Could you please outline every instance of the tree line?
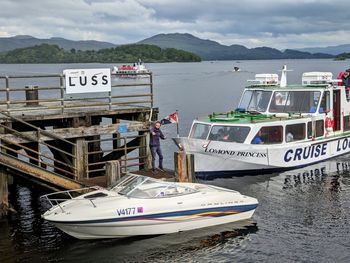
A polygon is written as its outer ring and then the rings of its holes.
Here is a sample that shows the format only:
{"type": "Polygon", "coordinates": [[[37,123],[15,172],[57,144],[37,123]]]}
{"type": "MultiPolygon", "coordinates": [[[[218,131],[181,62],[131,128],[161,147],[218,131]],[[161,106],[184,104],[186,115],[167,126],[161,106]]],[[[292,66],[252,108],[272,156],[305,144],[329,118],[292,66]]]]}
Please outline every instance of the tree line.
{"type": "Polygon", "coordinates": [[[126,63],[132,63],[141,59],[145,62],[198,62],[202,59],[197,55],[193,53],[173,48],[167,48],[163,49],[155,45],[141,44],[137,44],[123,45],[112,48],[84,51],[73,49],[69,51],[63,49],[56,45],[42,44],[31,47],[16,49],[6,52],[0,54],[0,63],[115,63],[119,62],[126,63]]]}

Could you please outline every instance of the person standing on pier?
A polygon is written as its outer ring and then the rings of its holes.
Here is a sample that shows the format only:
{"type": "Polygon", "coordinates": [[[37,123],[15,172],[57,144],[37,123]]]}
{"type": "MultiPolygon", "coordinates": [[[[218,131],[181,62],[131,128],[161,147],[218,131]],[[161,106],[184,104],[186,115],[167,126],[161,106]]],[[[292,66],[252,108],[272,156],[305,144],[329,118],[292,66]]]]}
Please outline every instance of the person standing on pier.
{"type": "Polygon", "coordinates": [[[152,169],[154,172],[156,168],[155,166],[156,156],[158,153],[159,161],[159,169],[162,170],[163,170],[163,158],[162,151],[160,145],[160,139],[164,140],[166,138],[160,129],[161,125],[161,123],[160,121],[156,121],[154,125],[155,126],[150,129],[150,146],[152,158],[152,169]]]}

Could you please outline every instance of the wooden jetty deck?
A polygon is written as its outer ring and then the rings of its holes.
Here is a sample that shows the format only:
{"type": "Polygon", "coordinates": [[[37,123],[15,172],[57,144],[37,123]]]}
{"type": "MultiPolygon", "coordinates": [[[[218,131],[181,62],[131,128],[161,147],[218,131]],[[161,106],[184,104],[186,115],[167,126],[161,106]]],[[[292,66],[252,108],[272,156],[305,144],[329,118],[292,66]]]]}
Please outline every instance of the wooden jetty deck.
{"type": "Polygon", "coordinates": [[[57,189],[74,189],[92,185],[107,186],[124,174],[131,172],[167,180],[175,180],[184,181],[193,181],[194,163],[193,156],[186,156],[182,153],[175,153],[175,172],[167,170],[154,172],[150,170],[149,128],[152,121],[157,119],[158,109],[153,107],[153,80],[151,72],[148,79],[115,80],[112,84],[110,92],[74,95],[66,94],[64,75],[59,74],[24,76],[0,76],[0,215],[5,209],[1,208],[8,206],[8,179],[12,176],[23,176],[31,180],[40,182],[57,189]]]}
{"type": "Polygon", "coordinates": [[[59,188],[70,189],[78,188],[94,182],[103,186],[107,185],[106,167],[108,163],[118,166],[118,173],[124,174],[130,171],[148,170],[150,163],[150,153],[148,147],[150,121],[157,119],[158,109],[153,107],[153,79],[151,73],[148,78],[119,81],[116,77],[112,83],[110,92],[74,95],[66,94],[64,74],[51,74],[49,75],[26,75],[0,76],[0,203],[7,203],[7,184],[8,170],[23,174],[29,178],[33,178],[59,188]]]}

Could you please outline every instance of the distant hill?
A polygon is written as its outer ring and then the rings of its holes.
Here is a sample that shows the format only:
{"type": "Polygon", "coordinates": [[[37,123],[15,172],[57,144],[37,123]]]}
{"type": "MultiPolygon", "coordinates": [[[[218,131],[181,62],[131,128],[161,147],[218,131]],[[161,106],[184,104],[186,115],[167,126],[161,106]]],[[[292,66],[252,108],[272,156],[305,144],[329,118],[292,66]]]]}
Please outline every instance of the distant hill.
{"type": "Polygon", "coordinates": [[[115,47],[116,45],[111,43],[92,40],[82,41],[77,41],[69,40],[62,38],[55,37],[47,39],[41,39],[26,35],[20,35],[12,37],[4,38],[0,38],[0,52],[4,52],[12,50],[19,48],[24,48],[42,44],[56,45],[66,50],[76,49],[77,50],[96,50],[115,47]]]}
{"type": "Polygon", "coordinates": [[[343,45],[332,46],[322,47],[315,47],[299,49],[296,50],[303,51],[313,53],[325,53],[333,55],[337,55],[343,53],[350,53],[350,44],[345,44],[343,45]]]}
{"type": "Polygon", "coordinates": [[[312,53],[288,49],[282,52],[282,51],[272,48],[266,47],[251,48],[251,49],[241,45],[232,45],[230,46],[222,45],[217,42],[210,40],[206,40],[198,38],[190,34],[173,33],[171,34],[159,34],[143,40],[137,43],[152,44],[164,48],[173,48],[185,50],[197,54],[204,60],[223,60],[256,59],[275,59],[318,58],[329,58],[333,57],[332,55],[319,53],[315,54],[310,54],[312,53]]]}
{"type": "Polygon", "coordinates": [[[123,45],[112,48],[96,50],[90,50],[84,51],[72,49],[69,51],[63,49],[56,45],[43,44],[30,47],[22,48],[0,53],[0,63],[90,63],[94,62],[103,63],[114,63],[118,62],[127,63],[133,63],[141,59],[145,62],[196,62],[201,61],[200,57],[192,53],[185,51],[172,48],[165,48],[163,49],[155,45],[139,44],[123,45]]]}

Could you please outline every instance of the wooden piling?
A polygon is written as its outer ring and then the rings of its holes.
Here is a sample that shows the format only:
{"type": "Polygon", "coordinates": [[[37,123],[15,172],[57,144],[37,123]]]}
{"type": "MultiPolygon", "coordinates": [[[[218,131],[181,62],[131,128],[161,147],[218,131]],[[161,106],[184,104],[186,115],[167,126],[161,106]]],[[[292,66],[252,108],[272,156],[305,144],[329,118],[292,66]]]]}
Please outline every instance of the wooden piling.
{"type": "Polygon", "coordinates": [[[186,167],[187,181],[190,182],[194,182],[195,180],[195,171],[194,154],[186,154],[186,167]]]}
{"type": "Polygon", "coordinates": [[[110,161],[106,162],[106,168],[105,166],[106,171],[107,185],[107,187],[111,186],[115,181],[119,180],[121,176],[120,165],[119,161],[115,160],[114,161],[110,161]]]}
{"type": "Polygon", "coordinates": [[[0,218],[7,215],[8,209],[8,179],[7,175],[6,170],[5,168],[1,166],[0,169],[0,218]]]}
{"type": "Polygon", "coordinates": [[[178,182],[194,182],[195,178],[194,159],[194,155],[192,154],[186,154],[182,151],[179,151],[174,153],[174,161],[175,173],[175,177],[178,182]]]}
{"type": "Polygon", "coordinates": [[[76,146],[74,150],[75,162],[75,166],[76,170],[75,172],[76,176],[76,180],[80,180],[87,177],[87,155],[88,147],[87,143],[84,138],[77,138],[76,141],[76,146]]]}
{"type": "Polygon", "coordinates": [[[140,133],[139,131],[140,141],[139,156],[140,160],[140,164],[139,169],[142,170],[147,170],[151,168],[151,156],[149,144],[150,137],[149,132],[145,132],[141,131],[140,133]]]}
{"type": "Polygon", "coordinates": [[[38,86],[26,86],[25,94],[27,102],[26,101],[26,106],[38,106],[39,104],[38,100],[39,100],[38,86]]]}

